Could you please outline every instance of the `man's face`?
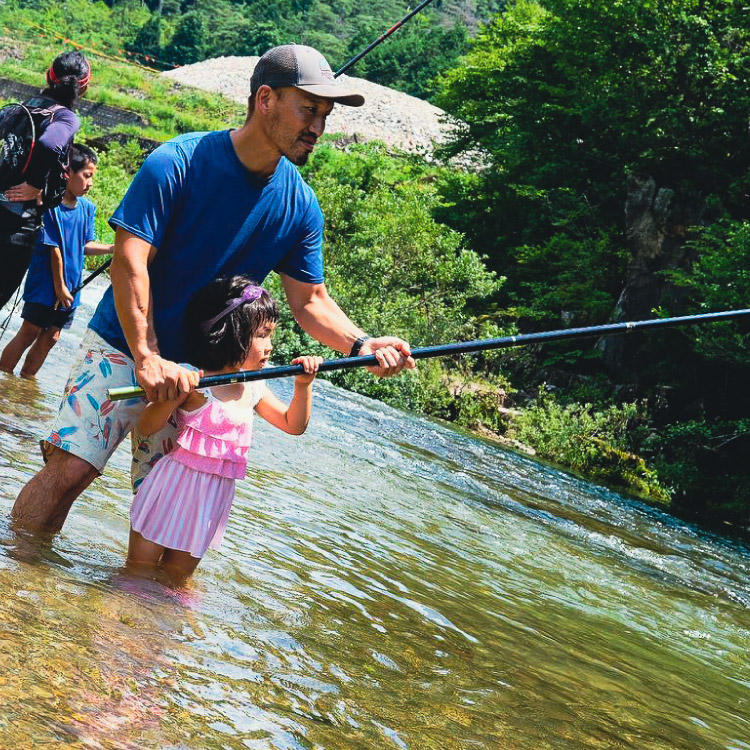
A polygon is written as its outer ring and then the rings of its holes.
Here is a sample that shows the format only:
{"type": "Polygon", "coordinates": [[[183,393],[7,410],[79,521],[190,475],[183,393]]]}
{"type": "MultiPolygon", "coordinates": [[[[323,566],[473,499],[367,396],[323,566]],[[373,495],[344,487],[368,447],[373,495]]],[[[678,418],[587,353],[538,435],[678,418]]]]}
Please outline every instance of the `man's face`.
{"type": "Polygon", "coordinates": [[[269,110],[267,134],[281,154],[298,166],[305,165],[319,137],[323,134],[327,117],[333,109],[333,102],[313,95],[296,88],[290,87],[271,91],[272,102],[269,110]]]}

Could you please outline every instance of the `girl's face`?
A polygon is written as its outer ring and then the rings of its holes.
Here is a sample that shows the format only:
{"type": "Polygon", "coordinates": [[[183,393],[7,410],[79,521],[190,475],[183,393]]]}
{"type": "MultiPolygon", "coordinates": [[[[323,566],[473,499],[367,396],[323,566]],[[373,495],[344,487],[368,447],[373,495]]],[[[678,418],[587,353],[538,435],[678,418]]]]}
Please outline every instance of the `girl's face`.
{"type": "Polygon", "coordinates": [[[247,358],[242,364],[241,369],[246,370],[256,370],[265,367],[268,363],[273,348],[271,340],[275,327],[276,323],[268,323],[260,328],[253,337],[247,358]]]}

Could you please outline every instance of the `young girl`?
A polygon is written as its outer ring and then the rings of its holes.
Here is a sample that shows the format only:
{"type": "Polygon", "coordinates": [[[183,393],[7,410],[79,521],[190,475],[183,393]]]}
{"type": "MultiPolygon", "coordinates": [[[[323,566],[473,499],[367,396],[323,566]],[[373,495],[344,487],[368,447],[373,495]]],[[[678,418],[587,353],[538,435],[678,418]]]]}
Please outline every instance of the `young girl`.
{"type": "MultiPolygon", "coordinates": [[[[250,444],[254,411],[280,430],[297,436],[305,431],[312,407],[312,383],[322,358],[304,355],[291,361],[304,367],[304,374],[296,375],[294,395],[288,407],[271,394],[262,381],[191,392],[172,401],[150,403],[139,417],[136,430],[145,436],[161,430],[174,412],[179,430],[176,448],[159,461],[141,485],[132,503],[128,564],[162,568],[174,577],[185,578],[191,575],[208,547],[219,548],[234,495],[235,479],[245,477],[246,455],[250,444]]],[[[278,308],[269,294],[245,275],[216,280],[199,291],[191,300],[186,311],[185,328],[191,354],[189,361],[210,375],[260,369],[267,364],[272,350],[271,337],[278,319],[278,308]]]]}

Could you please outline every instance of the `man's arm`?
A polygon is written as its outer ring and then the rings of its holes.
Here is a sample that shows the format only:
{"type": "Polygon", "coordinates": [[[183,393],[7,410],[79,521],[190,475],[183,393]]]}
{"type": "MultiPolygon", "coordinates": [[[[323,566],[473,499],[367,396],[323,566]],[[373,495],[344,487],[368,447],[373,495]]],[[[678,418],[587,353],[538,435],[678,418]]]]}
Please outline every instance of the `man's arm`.
{"type": "MultiPolygon", "coordinates": [[[[329,295],[325,283],[311,284],[298,281],[285,274],[280,274],[281,279],[292,314],[306,332],[323,344],[346,355],[350,353],[355,341],[366,334],[354,324],[329,295]]],[[[360,355],[375,354],[381,367],[369,367],[370,371],[379,376],[386,377],[399,373],[404,367],[411,369],[415,367],[409,344],[400,338],[385,336],[366,340],[359,351],[360,355]]]]}
{"type": "Polygon", "coordinates": [[[120,227],[116,230],[113,260],[110,271],[116,311],[135,362],[136,376],[150,401],[172,400],[194,388],[198,384],[199,373],[182,367],[161,357],[152,318],[152,305],[148,263],[156,252],[156,247],[120,227]]]}

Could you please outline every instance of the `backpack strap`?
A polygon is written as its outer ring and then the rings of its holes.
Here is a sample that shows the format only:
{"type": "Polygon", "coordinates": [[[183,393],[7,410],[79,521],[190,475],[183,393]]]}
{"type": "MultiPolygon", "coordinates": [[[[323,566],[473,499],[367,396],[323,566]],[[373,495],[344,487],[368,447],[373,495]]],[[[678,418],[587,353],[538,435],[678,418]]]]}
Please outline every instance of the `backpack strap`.
{"type": "Polygon", "coordinates": [[[66,107],[55,100],[47,97],[39,96],[35,96],[26,100],[21,104],[34,114],[53,115],[66,107]]]}
{"type": "MultiPolygon", "coordinates": [[[[65,107],[56,101],[45,97],[37,96],[29,99],[19,105],[25,108],[34,122],[34,120],[34,115],[42,115],[43,119],[50,118],[48,124],[54,120],[55,115],[65,107]],[[51,106],[43,106],[43,102],[51,102],[51,106]]],[[[34,124],[34,131],[28,156],[23,168],[21,174],[25,174],[31,161],[35,146],[37,141],[36,130],[36,121],[34,124]]]]}

